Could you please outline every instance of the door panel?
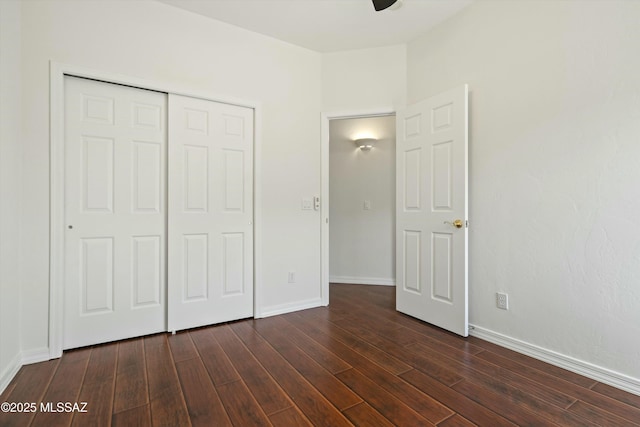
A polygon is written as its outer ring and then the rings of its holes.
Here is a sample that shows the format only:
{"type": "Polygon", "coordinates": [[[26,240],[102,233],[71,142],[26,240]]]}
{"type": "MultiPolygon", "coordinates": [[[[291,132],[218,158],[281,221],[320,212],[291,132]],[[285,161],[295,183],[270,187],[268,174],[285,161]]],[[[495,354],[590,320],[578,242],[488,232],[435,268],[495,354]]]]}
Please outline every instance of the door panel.
{"type": "Polygon", "coordinates": [[[160,297],[164,289],[163,277],[161,271],[163,264],[164,253],[162,251],[162,236],[135,236],[132,238],[133,250],[133,258],[132,262],[133,274],[133,302],[132,307],[137,308],[152,305],[156,305],[160,304],[160,297]]]}
{"type": "Polygon", "coordinates": [[[109,313],[113,311],[113,238],[86,238],[81,240],[82,249],[81,260],[81,273],[80,280],[81,284],[80,303],[81,307],[80,314],[84,315],[92,313],[109,313]]]}
{"type": "Polygon", "coordinates": [[[411,106],[397,114],[397,212],[397,247],[402,249],[397,252],[397,310],[464,336],[468,336],[467,255],[467,85],[433,97],[411,106]],[[460,220],[461,228],[455,226],[455,220],[460,220]]]}
{"type": "Polygon", "coordinates": [[[200,235],[184,235],[184,261],[183,263],[184,269],[183,302],[192,301],[207,300],[208,296],[208,234],[202,234],[200,235]]]}
{"type": "Polygon", "coordinates": [[[164,207],[166,128],[166,95],[149,91],[72,77],[65,77],[65,276],[64,349],[73,348],[158,332],[166,330],[165,307],[165,211],[164,207]]]}
{"type": "Polygon", "coordinates": [[[209,182],[208,177],[209,158],[208,147],[192,146],[187,145],[183,147],[183,156],[185,163],[184,170],[184,176],[185,194],[184,198],[185,202],[185,212],[208,212],[208,195],[209,191],[208,186],[209,182]]]}
{"type": "Polygon", "coordinates": [[[113,213],[113,207],[114,163],[113,157],[114,153],[114,139],[82,135],[83,143],[81,149],[83,156],[81,168],[82,168],[83,198],[84,212],[98,212],[113,213]]]}
{"type": "Polygon", "coordinates": [[[163,155],[162,151],[164,147],[160,144],[148,142],[134,141],[133,146],[133,211],[137,213],[161,213],[161,194],[164,190],[163,179],[162,181],[163,172],[162,167],[163,155]]]}
{"type": "Polygon", "coordinates": [[[403,266],[403,284],[405,292],[412,292],[417,294],[421,294],[421,231],[403,230],[404,242],[403,246],[404,251],[402,255],[404,261],[401,265],[403,266]]]}
{"type": "Polygon", "coordinates": [[[417,148],[418,149],[410,149],[404,153],[404,164],[405,168],[404,175],[404,185],[402,189],[404,197],[404,207],[405,211],[419,211],[421,208],[421,149],[417,148]]]}
{"type": "Polygon", "coordinates": [[[172,331],[253,316],[253,175],[253,109],[245,108],[177,95],[169,95],[169,178],[168,279],[169,298],[168,311],[168,328],[172,331]]]}

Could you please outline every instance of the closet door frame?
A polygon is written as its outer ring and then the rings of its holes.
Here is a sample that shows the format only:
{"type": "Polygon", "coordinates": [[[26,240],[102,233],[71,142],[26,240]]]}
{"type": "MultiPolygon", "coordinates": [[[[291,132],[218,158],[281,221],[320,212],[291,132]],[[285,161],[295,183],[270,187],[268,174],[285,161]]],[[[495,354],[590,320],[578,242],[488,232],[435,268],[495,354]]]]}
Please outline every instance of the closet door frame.
{"type": "Polygon", "coordinates": [[[162,82],[143,79],[50,61],[50,158],[49,271],[49,346],[48,350],[50,359],[61,357],[63,350],[64,282],[64,173],[65,169],[64,158],[64,79],[65,75],[97,80],[166,93],[181,95],[250,108],[254,110],[253,215],[253,236],[254,250],[253,254],[254,286],[253,310],[255,318],[262,317],[260,308],[262,285],[261,276],[262,270],[261,243],[262,219],[261,192],[261,129],[261,106],[258,102],[208,93],[195,89],[162,82]]]}

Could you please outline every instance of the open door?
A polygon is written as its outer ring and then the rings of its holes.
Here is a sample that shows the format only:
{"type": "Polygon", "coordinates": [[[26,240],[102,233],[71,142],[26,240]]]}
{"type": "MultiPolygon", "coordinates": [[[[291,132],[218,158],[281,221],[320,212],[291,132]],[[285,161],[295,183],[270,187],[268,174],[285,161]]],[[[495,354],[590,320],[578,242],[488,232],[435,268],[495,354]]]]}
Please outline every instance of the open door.
{"type": "Polygon", "coordinates": [[[408,107],[397,114],[396,166],[396,263],[397,267],[396,310],[463,336],[468,336],[468,291],[467,256],[468,198],[467,194],[468,166],[467,146],[468,142],[468,89],[465,85],[435,96],[408,107]]]}

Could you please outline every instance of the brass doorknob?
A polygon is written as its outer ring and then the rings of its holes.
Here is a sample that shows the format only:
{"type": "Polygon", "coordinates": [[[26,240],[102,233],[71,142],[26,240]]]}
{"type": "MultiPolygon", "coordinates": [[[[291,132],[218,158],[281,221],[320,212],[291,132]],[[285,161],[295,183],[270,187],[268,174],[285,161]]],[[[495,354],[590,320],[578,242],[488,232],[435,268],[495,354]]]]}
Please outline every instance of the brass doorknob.
{"type": "Polygon", "coordinates": [[[461,219],[457,219],[452,222],[448,221],[444,221],[445,224],[448,224],[456,227],[457,228],[462,228],[463,224],[462,220],[461,219]]]}

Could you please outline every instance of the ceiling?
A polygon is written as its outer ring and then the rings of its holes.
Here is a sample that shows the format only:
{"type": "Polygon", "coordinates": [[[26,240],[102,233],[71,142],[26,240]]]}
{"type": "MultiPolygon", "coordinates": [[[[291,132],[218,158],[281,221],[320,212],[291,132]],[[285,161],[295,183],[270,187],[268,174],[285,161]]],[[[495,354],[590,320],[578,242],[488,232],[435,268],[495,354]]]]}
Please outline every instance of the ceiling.
{"type": "Polygon", "coordinates": [[[164,3],[259,33],[322,53],[386,46],[405,43],[422,34],[467,6],[473,0],[403,0],[401,7],[395,10],[386,10],[376,13],[370,0],[157,0],[164,3]]]}

